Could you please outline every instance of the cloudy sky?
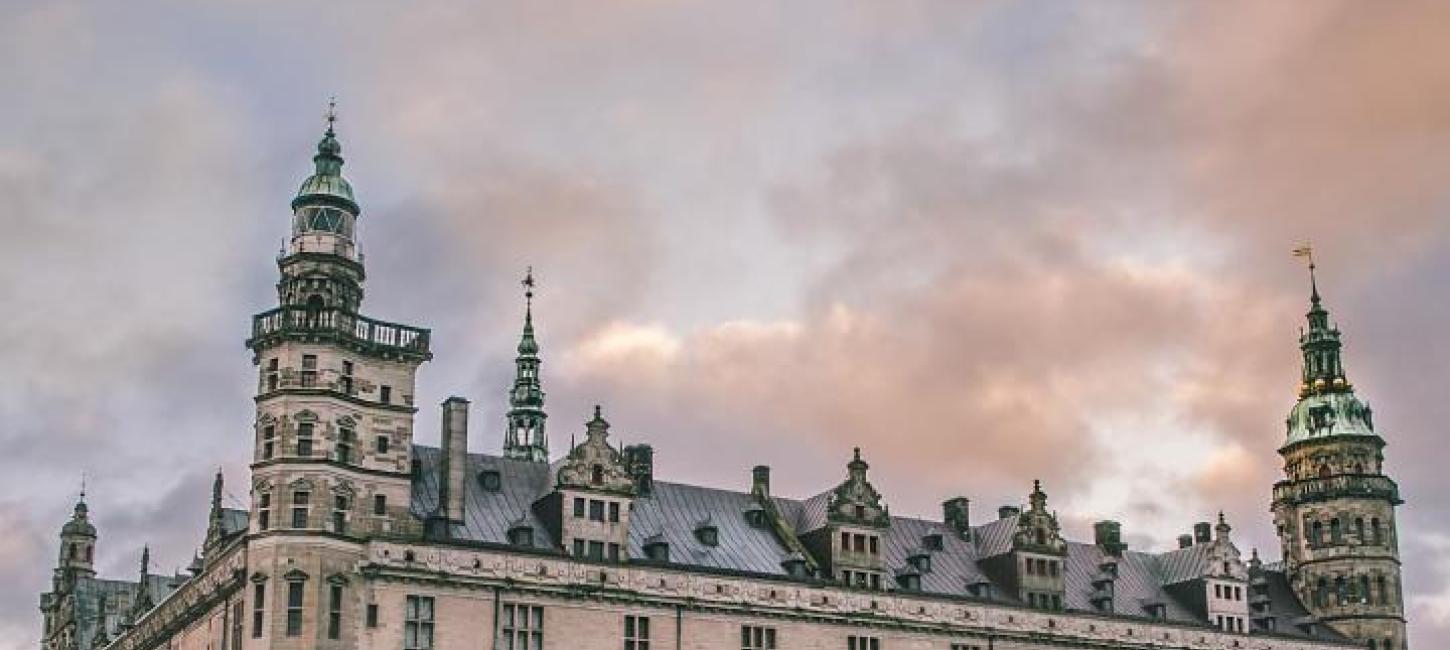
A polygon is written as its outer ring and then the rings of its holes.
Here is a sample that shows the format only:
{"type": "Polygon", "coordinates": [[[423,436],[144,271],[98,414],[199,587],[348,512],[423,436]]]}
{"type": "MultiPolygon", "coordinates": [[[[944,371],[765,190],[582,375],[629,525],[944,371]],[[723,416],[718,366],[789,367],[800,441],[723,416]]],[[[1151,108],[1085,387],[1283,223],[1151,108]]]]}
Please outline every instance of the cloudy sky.
{"type": "Polygon", "coordinates": [[[851,446],[860,446],[894,512],[936,517],[943,497],[970,496],[976,518],[1021,500],[1038,477],[1077,537],[1097,518],[1119,519],[1135,548],[1164,549],[1194,522],[1224,509],[1242,545],[1277,555],[1267,506],[1298,370],[1295,337],[1308,301],[1305,272],[1288,251],[1312,240],[1329,309],[1345,331],[1349,377],[1376,409],[1389,467],[1407,498],[1400,523],[1413,637],[1450,637],[1450,481],[1443,470],[1450,313],[1450,2],[655,2],[442,5],[411,3],[4,3],[0,13],[0,530],[0,649],[31,648],[39,633],[38,603],[83,471],[88,477],[103,574],[132,577],[145,542],[163,569],[185,567],[203,534],[211,473],[225,469],[232,506],[245,504],[254,370],[243,344],[252,314],[275,304],[275,255],[288,231],[288,200],[308,171],[328,96],[337,95],[347,174],[359,192],[369,315],[433,328],[436,358],[420,371],[419,441],[437,442],[436,404],[452,393],[474,400],[472,447],[496,451],[521,312],[518,278],[532,264],[542,281],[537,307],[555,452],[599,402],[624,440],[653,442],[662,478],[745,488],[751,464],[772,464],[778,491],[805,497],[840,480],[851,446]]]}

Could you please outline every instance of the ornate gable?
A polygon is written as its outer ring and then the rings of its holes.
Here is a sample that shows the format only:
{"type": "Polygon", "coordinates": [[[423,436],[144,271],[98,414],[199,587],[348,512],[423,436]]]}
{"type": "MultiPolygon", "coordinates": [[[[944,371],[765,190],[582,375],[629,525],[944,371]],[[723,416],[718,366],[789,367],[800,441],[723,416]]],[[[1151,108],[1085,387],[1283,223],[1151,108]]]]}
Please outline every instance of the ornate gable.
{"type": "Polygon", "coordinates": [[[1019,516],[1016,531],[1013,537],[1013,550],[1059,555],[1066,555],[1066,543],[1061,536],[1060,529],[1055,513],[1049,512],[1046,508],[1047,495],[1041,490],[1040,481],[1034,481],[1034,488],[1029,497],[1031,507],[1019,516]]]}
{"type": "Polygon", "coordinates": [[[869,465],[861,459],[860,448],[854,448],[853,460],[848,465],[848,478],[830,493],[827,508],[827,518],[829,522],[870,526],[884,528],[889,526],[889,510],[882,502],[881,495],[867,479],[866,474],[869,465]]]}
{"type": "Polygon", "coordinates": [[[600,406],[596,406],[593,419],[586,424],[586,440],[574,446],[560,463],[556,471],[556,486],[562,488],[585,489],[632,496],[636,486],[628,473],[621,452],[610,445],[607,439],[609,423],[602,418],[600,406]]]}

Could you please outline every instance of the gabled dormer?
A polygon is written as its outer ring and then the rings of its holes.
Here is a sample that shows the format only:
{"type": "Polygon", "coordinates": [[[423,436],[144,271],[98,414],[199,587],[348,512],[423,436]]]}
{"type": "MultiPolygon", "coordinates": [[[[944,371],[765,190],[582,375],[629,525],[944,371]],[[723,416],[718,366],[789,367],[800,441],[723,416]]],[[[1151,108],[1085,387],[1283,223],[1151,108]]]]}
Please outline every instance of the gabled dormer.
{"type": "Polygon", "coordinates": [[[1160,556],[1164,588],[1191,611],[1216,627],[1228,632],[1247,633],[1252,627],[1249,615],[1249,569],[1231,538],[1231,528],[1220,512],[1216,526],[1203,521],[1195,525],[1193,535],[1181,539],[1179,549],[1160,556]]]}
{"type": "Polygon", "coordinates": [[[1003,515],[1017,517],[1009,551],[981,560],[981,568],[1008,592],[1032,607],[1053,610],[1062,609],[1064,600],[1064,564],[1067,553],[1067,545],[1060,532],[1060,528],[1056,515],[1047,509],[1047,496],[1041,488],[1040,481],[1034,481],[1034,487],[1029,496],[1030,507],[1025,511],[1018,513],[1004,509],[1003,515]]]}
{"type": "Polygon", "coordinates": [[[608,443],[609,423],[602,418],[600,407],[596,406],[593,419],[586,424],[586,439],[573,447],[554,467],[554,490],[535,503],[534,509],[542,521],[553,530],[564,551],[573,556],[599,561],[621,561],[626,560],[630,510],[637,489],[622,452],[608,443]]]}
{"type": "Polygon", "coordinates": [[[821,525],[801,536],[801,540],[819,561],[825,571],[832,579],[848,586],[880,590],[887,581],[882,558],[885,534],[890,525],[889,511],[882,501],[881,495],[867,479],[868,464],[861,458],[860,449],[855,448],[852,460],[847,464],[848,474],[846,480],[830,491],[812,500],[819,502],[824,499],[824,520],[821,525]]]}

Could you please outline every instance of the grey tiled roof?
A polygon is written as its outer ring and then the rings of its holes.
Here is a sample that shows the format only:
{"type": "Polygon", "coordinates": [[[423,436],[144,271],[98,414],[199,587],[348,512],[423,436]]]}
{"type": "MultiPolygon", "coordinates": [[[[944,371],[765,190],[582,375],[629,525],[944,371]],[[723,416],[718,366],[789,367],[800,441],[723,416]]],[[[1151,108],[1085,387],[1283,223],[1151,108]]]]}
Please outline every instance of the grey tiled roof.
{"type": "MultiPolygon", "coordinates": [[[[751,526],[744,513],[757,505],[749,492],[656,481],[651,494],[636,498],[630,516],[629,557],[643,558],[646,542],[667,541],[672,564],[758,575],[787,576],[781,564],[792,553],[771,528],[751,526]],[[698,540],[694,532],[703,520],[718,530],[718,546],[707,546],[698,540]]],[[[463,540],[507,545],[509,528],[522,521],[534,529],[534,549],[558,551],[558,545],[532,510],[532,505],[553,488],[552,466],[471,453],[465,487],[464,522],[451,528],[452,535],[463,540]],[[477,476],[486,469],[500,473],[500,490],[485,491],[477,476]]],[[[921,572],[920,590],[928,593],[966,597],[968,584],[991,581],[980,569],[979,561],[1011,552],[1018,515],[976,525],[967,540],[940,521],[895,516],[883,534],[883,567],[890,577],[908,566],[907,557],[923,549],[924,536],[940,534],[943,549],[931,551],[931,570],[921,572]]],[[[1118,572],[1113,584],[1113,614],[1146,618],[1148,603],[1163,604],[1166,619],[1178,622],[1208,624],[1164,588],[1205,574],[1208,546],[1197,545],[1160,554],[1126,551],[1116,558],[1118,572]]],[[[1064,569],[1066,609],[1096,611],[1093,580],[1106,556],[1095,544],[1068,542],[1064,569]]],[[[412,513],[424,519],[438,510],[441,451],[433,447],[413,446],[419,470],[413,479],[412,513]]],[[[775,508],[798,535],[825,525],[829,491],[804,499],[771,497],[775,508]]],[[[1281,631],[1292,633],[1292,622],[1304,612],[1286,586],[1273,594],[1276,605],[1284,601],[1281,631]]],[[[996,599],[1014,600],[1000,585],[991,592],[996,599]]]]}

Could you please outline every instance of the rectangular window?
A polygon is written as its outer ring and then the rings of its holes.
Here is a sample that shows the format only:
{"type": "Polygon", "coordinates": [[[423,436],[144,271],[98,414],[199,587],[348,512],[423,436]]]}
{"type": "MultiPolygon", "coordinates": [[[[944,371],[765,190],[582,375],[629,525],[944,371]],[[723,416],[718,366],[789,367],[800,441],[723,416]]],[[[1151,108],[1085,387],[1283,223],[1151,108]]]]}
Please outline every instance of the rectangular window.
{"type": "Polygon", "coordinates": [[[266,376],[266,389],[269,391],[275,391],[278,387],[278,371],[279,363],[277,358],[272,358],[268,360],[266,376]]]}
{"type": "Polygon", "coordinates": [[[573,542],[573,553],[575,557],[583,557],[585,554],[585,542],[576,538],[573,542]]]}
{"type": "Polygon", "coordinates": [[[275,425],[266,425],[263,430],[263,443],[262,458],[265,460],[273,458],[275,449],[275,440],[276,432],[275,425]]]}
{"type": "Polygon", "coordinates": [[[589,520],[603,522],[604,520],[604,502],[597,500],[589,500],[589,520]]]}
{"type": "Polygon", "coordinates": [[[330,585],[329,596],[328,629],[328,639],[340,639],[342,603],[342,585],[330,585]]]}
{"type": "Polygon", "coordinates": [[[375,603],[368,603],[366,606],[365,623],[368,628],[376,628],[378,625],[378,605],[375,603]]]}
{"type": "Polygon", "coordinates": [[[434,633],[434,601],[433,597],[415,596],[406,596],[404,619],[404,650],[432,650],[434,633]]]}
{"type": "Polygon", "coordinates": [[[855,636],[848,636],[847,650],[880,650],[881,646],[879,637],[855,636]]]}
{"type": "Polygon", "coordinates": [[[573,501],[573,516],[576,518],[581,518],[585,517],[585,499],[576,497],[573,501]]]}
{"type": "Polygon", "coordinates": [[[588,558],[594,560],[604,560],[604,543],[599,541],[588,541],[588,558]]]}
{"type": "Polygon", "coordinates": [[[875,555],[879,555],[879,538],[876,536],[871,536],[869,539],[869,550],[870,554],[875,555]]]}
{"type": "Polygon", "coordinates": [[[258,525],[259,532],[269,530],[270,520],[271,493],[264,493],[259,496],[258,512],[259,510],[258,525]]]}
{"type": "MultiPolygon", "coordinates": [[[[231,638],[230,647],[233,650],[242,650],[242,640],[244,620],[244,604],[240,599],[232,606],[230,638],[231,638]]],[[[244,597],[246,592],[241,592],[244,597]]]]}
{"type": "Polygon", "coordinates": [[[608,548],[607,557],[610,562],[618,562],[620,559],[620,546],[616,543],[609,543],[608,548]]]}
{"type": "Polygon", "coordinates": [[[286,621],[286,635],[290,637],[295,636],[300,636],[302,632],[302,621],[305,583],[298,581],[288,582],[286,621]]]}
{"type": "Polygon", "coordinates": [[[840,535],[840,546],[842,551],[850,551],[850,540],[851,538],[850,533],[842,532],[840,535]]]}
{"type": "Polygon", "coordinates": [[[251,634],[252,638],[261,638],[263,634],[263,628],[265,608],[265,583],[256,583],[254,586],[253,603],[252,626],[251,634]]]}
{"type": "Polygon", "coordinates": [[[386,496],[380,494],[374,496],[373,505],[373,514],[381,516],[386,514],[386,496]]]}
{"type": "Polygon", "coordinates": [[[1059,563],[1056,561],[1052,561],[1048,563],[1049,575],[1054,578],[1058,577],[1059,573],[1059,563]]]}
{"type": "Polygon", "coordinates": [[[544,607],[511,603],[503,605],[502,621],[500,623],[500,643],[498,647],[502,650],[543,650],[544,607]]]}
{"type": "Polygon", "coordinates": [[[317,372],[317,355],[304,355],[302,361],[301,382],[301,386],[305,388],[316,386],[317,372]]]}
{"type": "Polygon", "coordinates": [[[303,491],[293,493],[293,503],[291,523],[291,527],[296,528],[306,528],[308,516],[308,505],[310,498],[310,493],[303,491]]]}
{"type": "Polygon", "coordinates": [[[650,617],[626,615],[624,621],[624,650],[650,650],[650,617]]]}
{"type": "Polygon", "coordinates": [[[385,385],[380,387],[379,394],[379,401],[383,404],[391,404],[392,387],[385,385]]]}
{"type": "Polygon", "coordinates": [[[380,435],[376,437],[375,451],[380,454],[388,453],[389,449],[389,437],[380,435]]]}
{"type": "Polygon", "coordinates": [[[618,502],[610,502],[608,505],[608,521],[613,522],[619,522],[620,508],[618,502]]]}
{"type": "Polygon", "coordinates": [[[870,582],[870,588],[874,590],[881,590],[881,579],[879,574],[872,573],[870,576],[869,584],[870,582]]]}
{"type": "Polygon", "coordinates": [[[776,650],[776,630],[772,627],[752,626],[746,625],[741,627],[741,650],[776,650]]]}
{"type": "Polygon", "coordinates": [[[353,391],[353,362],[344,360],[342,363],[342,375],[340,383],[342,392],[350,395],[353,391]]]}
{"type": "Polygon", "coordinates": [[[313,443],[313,424],[309,423],[299,423],[297,427],[297,455],[303,457],[309,457],[312,455],[313,443]]]}
{"type": "Polygon", "coordinates": [[[340,534],[346,532],[348,501],[347,497],[339,495],[335,495],[334,500],[333,523],[333,531],[340,534]]]}

